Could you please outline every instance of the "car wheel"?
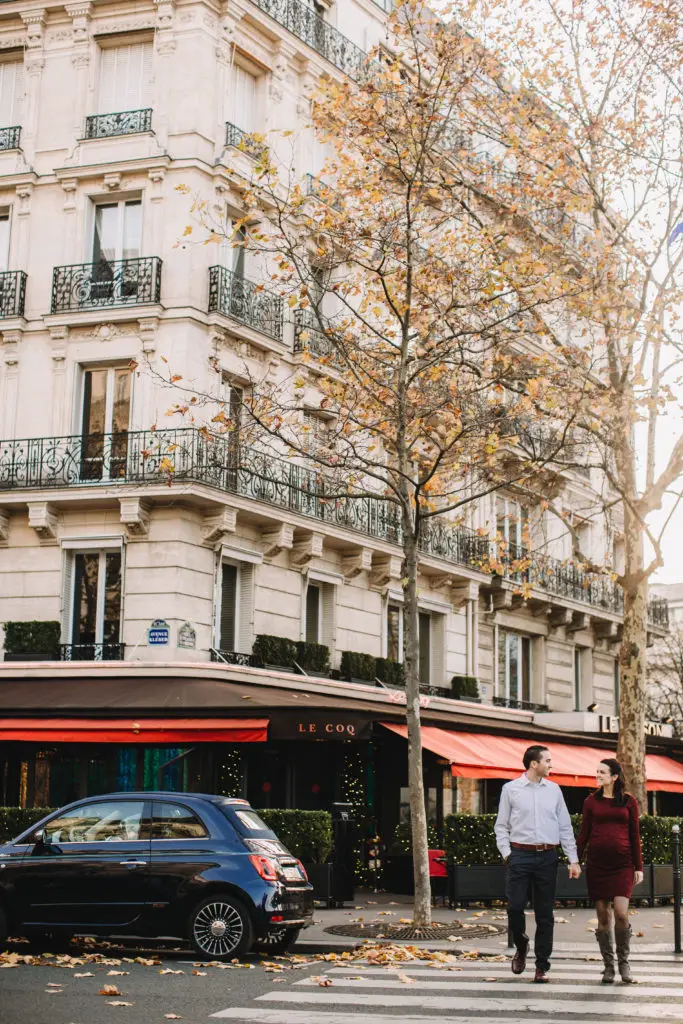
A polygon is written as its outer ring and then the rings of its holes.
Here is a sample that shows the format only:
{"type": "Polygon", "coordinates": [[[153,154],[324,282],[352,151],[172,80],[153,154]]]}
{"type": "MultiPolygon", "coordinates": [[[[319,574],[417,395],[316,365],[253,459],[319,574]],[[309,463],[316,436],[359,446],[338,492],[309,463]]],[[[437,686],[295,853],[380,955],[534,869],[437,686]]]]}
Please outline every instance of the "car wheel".
{"type": "Polygon", "coordinates": [[[269,931],[255,943],[255,949],[269,954],[281,954],[289,951],[295,944],[301,932],[301,928],[290,928],[283,927],[279,928],[274,928],[269,931]]]}
{"type": "Polygon", "coordinates": [[[250,951],[253,941],[253,926],[248,913],[242,904],[231,896],[218,895],[202,901],[193,911],[190,917],[189,938],[195,950],[202,955],[215,959],[229,959],[241,956],[250,951]]]}

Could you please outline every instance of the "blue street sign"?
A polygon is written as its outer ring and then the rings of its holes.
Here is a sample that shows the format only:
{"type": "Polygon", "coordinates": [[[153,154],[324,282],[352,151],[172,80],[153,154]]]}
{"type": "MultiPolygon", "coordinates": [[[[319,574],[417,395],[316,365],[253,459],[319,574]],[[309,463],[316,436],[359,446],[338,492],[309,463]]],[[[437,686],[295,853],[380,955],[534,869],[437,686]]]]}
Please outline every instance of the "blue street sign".
{"type": "Polygon", "coordinates": [[[167,622],[163,620],[154,620],[147,631],[148,645],[168,645],[170,637],[170,628],[167,622]]]}

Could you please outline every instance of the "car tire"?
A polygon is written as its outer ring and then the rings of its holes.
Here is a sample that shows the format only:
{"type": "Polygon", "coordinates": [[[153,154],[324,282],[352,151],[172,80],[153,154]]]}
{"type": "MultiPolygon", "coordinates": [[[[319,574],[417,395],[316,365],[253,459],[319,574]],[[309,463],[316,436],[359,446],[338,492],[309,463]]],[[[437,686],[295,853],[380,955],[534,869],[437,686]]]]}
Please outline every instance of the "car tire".
{"type": "Polygon", "coordinates": [[[253,926],[250,916],[243,904],[233,896],[220,893],[202,901],[193,909],[189,920],[188,935],[194,950],[199,954],[214,960],[228,960],[242,956],[251,950],[253,943],[253,926]]]}
{"type": "Polygon", "coordinates": [[[283,927],[279,928],[275,927],[270,930],[267,934],[256,941],[254,949],[258,951],[273,955],[286,953],[294,946],[301,932],[301,928],[297,927],[291,928],[283,927]]]}

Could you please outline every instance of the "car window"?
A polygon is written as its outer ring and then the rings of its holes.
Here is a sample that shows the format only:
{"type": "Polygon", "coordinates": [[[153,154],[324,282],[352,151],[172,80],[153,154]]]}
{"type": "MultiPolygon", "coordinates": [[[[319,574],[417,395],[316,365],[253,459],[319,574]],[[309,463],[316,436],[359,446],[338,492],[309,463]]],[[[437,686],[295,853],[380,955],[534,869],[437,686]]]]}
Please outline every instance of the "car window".
{"type": "Polygon", "coordinates": [[[67,813],[54,818],[44,827],[52,843],[83,842],[116,842],[136,840],[140,838],[140,828],[144,804],[140,801],[105,801],[74,808],[67,813]]]}
{"type": "Polygon", "coordinates": [[[253,810],[234,810],[235,817],[250,831],[270,832],[269,828],[253,810]]]}
{"type": "Polygon", "coordinates": [[[182,805],[168,802],[155,802],[153,806],[152,839],[176,839],[199,838],[208,836],[207,829],[197,816],[188,808],[182,805]]]}

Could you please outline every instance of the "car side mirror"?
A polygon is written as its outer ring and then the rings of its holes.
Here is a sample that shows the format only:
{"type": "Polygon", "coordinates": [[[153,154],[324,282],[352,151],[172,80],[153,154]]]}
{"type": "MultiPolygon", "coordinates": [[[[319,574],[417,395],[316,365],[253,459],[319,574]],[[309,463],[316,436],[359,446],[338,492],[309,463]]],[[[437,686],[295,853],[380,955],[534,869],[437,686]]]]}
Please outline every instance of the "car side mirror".
{"type": "Polygon", "coordinates": [[[52,840],[51,834],[44,828],[35,831],[33,838],[35,845],[42,846],[47,846],[51,844],[52,840]]]}

